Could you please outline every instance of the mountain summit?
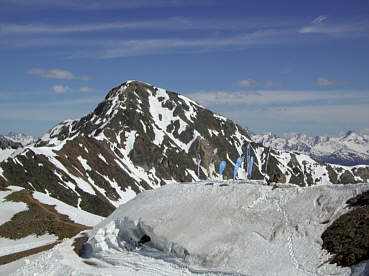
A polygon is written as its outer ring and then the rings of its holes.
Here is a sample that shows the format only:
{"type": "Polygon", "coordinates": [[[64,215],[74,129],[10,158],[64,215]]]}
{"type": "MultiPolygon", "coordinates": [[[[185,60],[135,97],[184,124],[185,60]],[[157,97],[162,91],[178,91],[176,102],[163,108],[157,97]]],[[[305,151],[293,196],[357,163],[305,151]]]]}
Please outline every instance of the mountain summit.
{"type": "MultiPolygon", "coordinates": [[[[112,89],[94,111],[78,120],[67,120],[54,127],[34,144],[27,146],[16,152],[9,158],[0,163],[0,186],[14,185],[45,193],[68,204],[98,215],[106,216],[112,212],[116,207],[132,198],[141,191],[180,181],[189,182],[205,179],[221,178],[216,169],[222,159],[228,162],[223,174],[224,179],[231,179],[233,175],[233,167],[237,158],[246,153],[246,146],[250,144],[251,154],[254,158],[254,167],[251,177],[255,180],[269,179],[274,182],[293,183],[301,186],[330,183],[351,183],[366,182],[369,177],[369,169],[365,167],[346,168],[338,166],[329,165],[302,154],[271,149],[267,172],[265,171],[266,157],[268,149],[252,141],[249,135],[243,128],[226,118],[210,111],[185,96],[138,81],[128,81],[112,89]],[[199,177],[197,170],[197,156],[201,158],[199,177]],[[217,155],[212,156],[213,149],[217,149],[217,155]]],[[[245,172],[242,168],[238,174],[238,178],[245,178],[245,172]]]]}

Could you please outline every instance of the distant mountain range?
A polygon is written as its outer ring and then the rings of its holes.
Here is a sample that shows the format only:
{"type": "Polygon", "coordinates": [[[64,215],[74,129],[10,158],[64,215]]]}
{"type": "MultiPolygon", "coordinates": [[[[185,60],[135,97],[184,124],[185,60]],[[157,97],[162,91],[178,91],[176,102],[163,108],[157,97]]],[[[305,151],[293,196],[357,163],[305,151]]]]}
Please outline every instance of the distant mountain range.
{"type": "Polygon", "coordinates": [[[307,154],[314,158],[321,160],[328,163],[352,166],[362,164],[369,165],[369,135],[367,132],[363,131],[359,133],[352,131],[347,132],[337,136],[310,136],[298,133],[285,133],[280,137],[270,132],[262,134],[256,134],[252,135],[252,139],[256,142],[275,149],[292,151],[296,151],[307,154]]]}
{"type": "Polygon", "coordinates": [[[22,149],[22,148],[35,142],[37,139],[31,136],[26,135],[22,133],[9,132],[7,135],[0,135],[0,162],[6,159],[12,155],[17,149],[22,149]]]}
{"type": "Polygon", "coordinates": [[[0,135],[1,138],[1,136],[16,143],[19,143],[24,146],[28,145],[35,142],[38,139],[32,136],[21,133],[14,132],[10,132],[6,135],[0,135]]]}

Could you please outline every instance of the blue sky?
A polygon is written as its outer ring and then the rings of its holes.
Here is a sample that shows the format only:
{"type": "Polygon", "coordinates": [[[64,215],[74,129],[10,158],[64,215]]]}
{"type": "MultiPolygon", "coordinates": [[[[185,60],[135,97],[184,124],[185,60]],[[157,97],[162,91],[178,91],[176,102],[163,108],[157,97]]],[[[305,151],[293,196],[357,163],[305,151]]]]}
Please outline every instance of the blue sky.
{"type": "Polygon", "coordinates": [[[109,90],[127,80],[136,79],[188,96],[211,110],[224,115],[254,132],[272,131],[277,134],[293,131],[312,135],[335,134],[348,130],[358,130],[369,127],[369,2],[358,0],[293,1],[257,0],[140,0],[124,1],[62,0],[0,0],[0,133],[19,131],[36,136],[41,136],[57,123],[67,119],[76,119],[92,111],[105,96],[109,90]]]}

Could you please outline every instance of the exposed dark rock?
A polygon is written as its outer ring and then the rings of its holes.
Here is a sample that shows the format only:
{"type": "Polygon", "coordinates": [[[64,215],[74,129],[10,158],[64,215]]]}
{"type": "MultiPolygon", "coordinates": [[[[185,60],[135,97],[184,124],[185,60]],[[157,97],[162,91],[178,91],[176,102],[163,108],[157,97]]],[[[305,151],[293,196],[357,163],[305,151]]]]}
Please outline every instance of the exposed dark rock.
{"type": "Polygon", "coordinates": [[[369,205],[369,191],[367,191],[355,197],[350,199],[346,202],[349,206],[354,207],[366,206],[369,205]]]}
{"type": "Polygon", "coordinates": [[[330,263],[335,263],[340,266],[351,266],[369,258],[369,191],[368,191],[348,200],[347,204],[352,207],[356,207],[338,218],[324,231],[321,237],[323,241],[322,247],[332,254],[333,256],[330,263]]]}

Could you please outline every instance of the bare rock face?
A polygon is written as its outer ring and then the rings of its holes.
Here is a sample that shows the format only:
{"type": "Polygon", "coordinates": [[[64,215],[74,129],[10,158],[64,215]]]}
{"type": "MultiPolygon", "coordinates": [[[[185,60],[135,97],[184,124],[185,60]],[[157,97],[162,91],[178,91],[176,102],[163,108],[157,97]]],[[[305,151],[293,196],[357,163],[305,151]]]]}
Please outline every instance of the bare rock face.
{"type": "Polygon", "coordinates": [[[369,258],[369,190],[355,197],[350,199],[346,202],[349,206],[355,208],[340,217],[330,225],[322,235],[323,245],[321,246],[333,255],[331,262],[341,266],[351,266],[369,258]]]}

